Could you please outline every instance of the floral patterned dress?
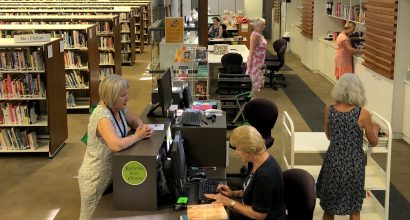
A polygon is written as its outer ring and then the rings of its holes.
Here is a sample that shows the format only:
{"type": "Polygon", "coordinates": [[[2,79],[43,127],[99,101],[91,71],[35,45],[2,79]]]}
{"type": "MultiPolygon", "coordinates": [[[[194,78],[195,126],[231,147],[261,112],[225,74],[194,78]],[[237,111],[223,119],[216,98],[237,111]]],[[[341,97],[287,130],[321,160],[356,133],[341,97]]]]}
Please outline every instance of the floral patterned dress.
{"type": "Polygon", "coordinates": [[[253,54],[252,59],[252,63],[249,61],[251,61],[250,57],[248,57],[247,64],[247,69],[246,74],[247,74],[251,77],[252,81],[253,92],[254,91],[260,91],[260,88],[264,87],[264,73],[262,69],[265,59],[267,42],[263,35],[257,32],[253,31],[251,35],[251,39],[255,37],[254,35],[258,35],[260,40],[258,41],[253,54]]]}
{"type": "Polygon", "coordinates": [[[326,154],[324,160],[316,185],[317,195],[320,200],[320,204],[324,211],[334,215],[348,215],[361,210],[363,201],[365,194],[364,188],[365,172],[366,156],[363,150],[363,133],[358,124],[358,119],[360,114],[361,108],[357,107],[348,112],[340,112],[332,105],[329,109],[329,119],[330,145],[326,154]]]}

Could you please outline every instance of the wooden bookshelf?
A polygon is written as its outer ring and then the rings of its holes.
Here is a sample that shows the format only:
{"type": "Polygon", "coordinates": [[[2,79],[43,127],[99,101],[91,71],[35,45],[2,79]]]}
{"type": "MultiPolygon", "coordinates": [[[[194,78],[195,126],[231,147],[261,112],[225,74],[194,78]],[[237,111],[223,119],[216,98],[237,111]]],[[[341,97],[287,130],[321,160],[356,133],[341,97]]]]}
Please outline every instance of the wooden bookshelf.
{"type": "MultiPolygon", "coordinates": [[[[64,53],[65,59],[70,59],[70,55],[75,54],[81,57],[81,62],[86,65],[80,66],[71,66],[67,64],[71,62],[65,62],[65,75],[67,92],[72,93],[75,98],[86,97],[87,99],[87,105],[82,106],[85,109],[89,109],[90,104],[97,104],[99,100],[98,89],[99,82],[98,49],[98,39],[96,36],[96,25],[88,24],[73,24],[69,25],[65,24],[60,24],[56,25],[52,24],[14,24],[10,25],[0,25],[0,32],[8,32],[9,35],[1,37],[13,37],[14,33],[26,32],[31,33],[48,33],[52,34],[52,37],[63,37],[64,41],[64,53]],[[85,41],[82,46],[71,45],[67,42],[74,42],[74,32],[83,36],[85,41]],[[76,76],[85,80],[82,84],[74,86],[69,82],[76,82],[76,76]]],[[[67,108],[74,106],[67,101],[67,108]]],[[[75,106],[77,106],[77,102],[75,102],[75,106]]]]}
{"type": "MultiPolygon", "coordinates": [[[[6,66],[1,68],[3,74],[8,74],[12,77],[22,77],[31,74],[36,75],[36,78],[40,78],[44,85],[45,92],[37,95],[41,97],[45,96],[46,99],[39,99],[33,108],[37,108],[37,112],[41,116],[38,121],[31,124],[26,123],[8,123],[0,124],[0,127],[6,131],[6,129],[13,129],[15,135],[13,140],[19,143],[14,145],[14,147],[9,145],[1,148],[0,153],[35,153],[39,152],[48,153],[49,157],[53,157],[62,146],[68,137],[67,118],[65,105],[64,56],[63,40],[54,38],[49,41],[45,42],[15,43],[13,38],[0,38],[0,51],[6,53],[18,51],[27,51],[27,53],[36,53],[42,55],[37,57],[36,62],[27,62],[36,64],[43,72],[25,67],[19,67],[20,71],[22,68],[27,72],[19,71],[8,71],[15,67],[6,66]],[[33,130],[35,132],[38,140],[39,147],[35,149],[24,149],[16,146],[22,143],[27,144],[24,140],[24,130],[27,134],[33,130]],[[40,66],[36,63],[42,63],[40,66]]],[[[5,104],[10,104],[15,102],[15,100],[2,100],[1,102],[5,104]]],[[[33,99],[27,98],[19,103],[29,103],[33,99]]],[[[6,122],[5,116],[3,122],[6,122]]]]}
{"type": "Polygon", "coordinates": [[[395,53],[396,49],[396,37],[398,1],[390,0],[368,0],[366,7],[366,28],[365,43],[364,60],[363,65],[369,68],[383,76],[390,79],[393,79],[394,75],[395,53]]]}
{"type": "Polygon", "coordinates": [[[314,0],[303,0],[303,8],[301,14],[301,23],[302,35],[311,39],[313,38],[313,26],[314,6],[314,0]]]}

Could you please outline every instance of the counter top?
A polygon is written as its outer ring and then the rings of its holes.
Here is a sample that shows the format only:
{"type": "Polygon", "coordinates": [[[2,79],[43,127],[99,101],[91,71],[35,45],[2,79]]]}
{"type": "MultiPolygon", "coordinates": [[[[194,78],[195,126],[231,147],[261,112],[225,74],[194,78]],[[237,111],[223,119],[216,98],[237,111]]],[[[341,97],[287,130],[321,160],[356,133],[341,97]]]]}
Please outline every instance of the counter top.
{"type": "Polygon", "coordinates": [[[335,48],[336,50],[337,46],[335,41],[331,41],[325,40],[322,38],[321,38],[318,40],[326,44],[331,47],[335,48]]]}

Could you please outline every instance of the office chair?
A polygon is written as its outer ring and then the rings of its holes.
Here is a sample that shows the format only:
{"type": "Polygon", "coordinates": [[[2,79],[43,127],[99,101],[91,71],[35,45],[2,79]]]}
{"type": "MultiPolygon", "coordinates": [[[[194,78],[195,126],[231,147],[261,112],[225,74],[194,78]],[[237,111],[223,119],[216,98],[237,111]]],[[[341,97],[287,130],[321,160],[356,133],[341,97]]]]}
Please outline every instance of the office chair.
{"type": "Polygon", "coordinates": [[[277,85],[284,87],[288,86],[285,82],[285,78],[283,74],[278,74],[274,73],[277,72],[283,67],[285,60],[285,54],[287,46],[286,44],[282,46],[277,54],[279,59],[278,61],[272,60],[265,60],[265,70],[266,68],[265,76],[269,77],[269,82],[265,82],[265,84],[269,85],[275,90],[277,90],[276,84],[277,85]],[[280,81],[277,80],[282,80],[280,81]]]}
{"type": "Polygon", "coordinates": [[[272,55],[268,55],[265,57],[265,61],[279,61],[278,55],[277,55],[282,47],[285,45],[287,45],[287,41],[284,39],[279,39],[275,41],[274,41],[272,45],[274,50],[276,53],[276,55],[270,54],[272,55]]]}
{"type": "Polygon", "coordinates": [[[228,38],[229,36],[228,32],[227,31],[227,26],[225,24],[221,24],[222,29],[223,33],[222,31],[222,37],[224,38],[228,38]]]}
{"type": "Polygon", "coordinates": [[[284,190],[284,200],[288,213],[287,220],[312,220],[315,207],[316,198],[315,191],[315,181],[311,174],[304,170],[300,169],[290,169],[283,172],[284,190]]]}
{"type": "Polygon", "coordinates": [[[242,67],[243,61],[243,57],[238,53],[228,53],[224,55],[223,55],[221,59],[222,68],[218,68],[219,73],[236,74],[243,74],[244,72],[243,68],[242,67]]]}

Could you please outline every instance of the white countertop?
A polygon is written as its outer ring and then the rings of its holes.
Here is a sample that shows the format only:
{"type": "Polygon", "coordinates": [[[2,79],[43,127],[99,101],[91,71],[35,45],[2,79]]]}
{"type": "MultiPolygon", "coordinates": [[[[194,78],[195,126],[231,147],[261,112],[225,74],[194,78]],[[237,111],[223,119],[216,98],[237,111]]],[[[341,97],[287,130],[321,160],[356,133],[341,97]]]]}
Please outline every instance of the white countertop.
{"type": "Polygon", "coordinates": [[[336,42],[334,41],[329,41],[322,38],[321,38],[318,40],[328,45],[329,46],[330,46],[336,49],[337,47],[336,42]]]}
{"type": "MultiPolygon", "coordinates": [[[[249,55],[249,49],[245,46],[247,45],[228,45],[228,52],[237,53],[241,54],[243,58],[243,63],[246,63],[249,55]]],[[[209,52],[214,50],[214,45],[209,45],[208,48],[208,63],[214,64],[219,63],[221,63],[221,59],[223,55],[217,54],[213,53],[215,52],[209,52]]]]}

